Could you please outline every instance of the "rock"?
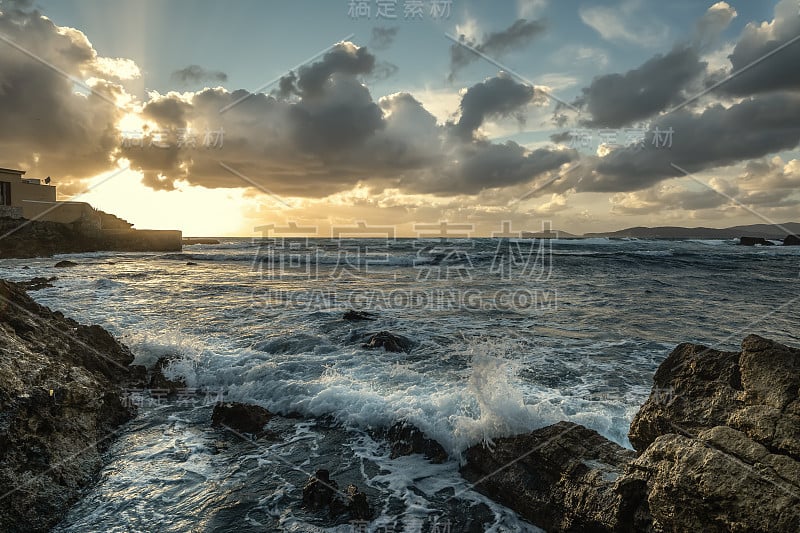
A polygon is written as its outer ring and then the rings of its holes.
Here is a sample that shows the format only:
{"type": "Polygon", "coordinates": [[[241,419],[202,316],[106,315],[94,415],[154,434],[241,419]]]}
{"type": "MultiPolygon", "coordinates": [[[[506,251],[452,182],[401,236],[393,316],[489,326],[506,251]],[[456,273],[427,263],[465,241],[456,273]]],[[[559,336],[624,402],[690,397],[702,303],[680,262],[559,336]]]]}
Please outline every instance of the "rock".
{"type": "Polygon", "coordinates": [[[392,459],[402,456],[410,455],[415,453],[423,455],[433,463],[442,463],[447,460],[448,455],[444,448],[436,441],[425,437],[424,433],[419,429],[411,424],[406,422],[400,422],[393,425],[388,431],[387,439],[392,443],[391,454],[392,459]]]}
{"type": "Polygon", "coordinates": [[[765,246],[773,246],[774,243],[762,237],[750,237],[742,236],[739,240],[739,245],[750,246],[760,245],[765,246]]]}
{"type": "Polygon", "coordinates": [[[78,263],[71,261],[67,260],[63,260],[58,262],[53,266],[56,268],[62,268],[73,267],[78,266],[78,263]]]}
{"type": "Polygon", "coordinates": [[[355,321],[372,321],[376,320],[375,315],[371,313],[362,311],[358,311],[351,309],[346,311],[343,317],[344,320],[355,321]]]}
{"type": "Polygon", "coordinates": [[[189,261],[189,262],[186,263],[186,266],[197,266],[198,264],[199,263],[189,261]]]}
{"type": "Polygon", "coordinates": [[[478,445],[467,450],[462,474],[487,496],[508,506],[538,526],[550,531],[642,531],[665,532],[700,531],[800,531],[800,351],[751,334],[743,340],[741,352],[726,352],[691,344],[680,344],[657,369],[651,394],[634,419],[629,436],[638,456],[583,427],[566,421],[520,436],[495,440],[492,449],[478,445]]]}
{"type": "Polygon", "coordinates": [[[220,244],[220,241],[215,239],[199,238],[182,238],[182,245],[186,246],[195,245],[213,245],[220,244]]]}
{"type": "Polygon", "coordinates": [[[767,448],[756,443],[743,433],[726,426],[717,426],[692,436],[671,433],[658,437],[630,467],[630,472],[623,478],[630,483],[639,481],[647,492],[646,506],[652,517],[653,531],[755,532],[800,531],[800,468],[797,461],[785,455],[773,454],[767,448]]]}
{"type": "Polygon", "coordinates": [[[800,235],[791,234],[786,236],[783,241],[783,245],[786,246],[800,246],[800,235]]]}
{"type": "Polygon", "coordinates": [[[303,489],[303,505],[313,510],[330,508],[333,503],[338,490],[338,486],[335,481],[331,480],[329,476],[329,471],[325,469],[321,469],[316,471],[315,475],[310,477],[303,489]]]}
{"type": "Polygon", "coordinates": [[[127,387],[133,354],[98,326],[84,326],[34,302],[17,284],[0,281],[0,295],[6,304],[0,307],[0,496],[0,531],[49,531],[80,496],[82,489],[93,483],[103,463],[103,453],[117,434],[118,426],[136,414],[133,406],[125,402],[121,387],[127,387]]]}
{"type": "Polygon", "coordinates": [[[343,495],[339,490],[336,481],[332,480],[328,470],[321,469],[316,471],[315,475],[310,477],[303,488],[303,506],[312,510],[320,510],[327,509],[331,516],[337,516],[347,513],[352,520],[369,520],[373,514],[366,494],[362,492],[353,484],[348,485],[343,495]]]}
{"type": "Polygon", "coordinates": [[[173,395],[179,391],[186,388],[186,384],[184,380],[180,379],[172,380],[165,377],[163,371],[174,360],[174,356],[162,356],[157,360],[150,373],[148,384],[148,388],[168,391],[168,394],[173,395]]]}
{"type": "Polygon", "coordinates": [[[53,287],[53,282],[59,279],[55,276],[47,278],[41,277],[35,277],[27,281],[19,282],[17,283],[20,287],[29,292],[53,287]]]}
{"type": "Polygon", "coordinates": [[[476,490],[509,507],[534,524],[549,531],[603,531],[632,530],[647,526],[647,516],[638,516],[639,505],[635,498],[643,498],[641,492],[627,486],[617,487],[617,483],[635,454],[607,440],[594,431],[570,422],[560,422],[525,435],[496,439],[493,446],[479,445],[467,449],[461,473],[469,481],[475,483],[476,490]]]}
{"type": "Polygon", "coordinates": [[[396,335],[385,331],[381,331],[370,336],[368,340],[362,347],[372,349],[382,348],[388,352],[410,352],[413,347],[413,342],[409,339],[400,335],[396,335]]]}
{"type": "Polygon", "coordinates": [[[355,485],[351,484],[346,488],[346,493],[347,501],[346,508],[349,513],[351,518],[355,520],[369,520],[372,516],[372,511],[370,507],[368,499],[365,493],[359,491],[359,490],[355,485]]]}
{"type": "Polygon", "coordinates": [[[790,455],[800,456],[800,400],[797,393],[800,388],[800,350],[787,347],[751,334],[743,340],[741,352],[722,352],[701,346],[683,344],[677,347],[660,366],[654,377],[653,393],[634,418],[629,435],[630,441],[637,450],[642,451],[659,436],[671,433],[683,433],[696,434],[705,429],[726,425],[743,432],[750,438],[771,449],[790,455]]]}
{"type": "Polygon", "coordinates": [[[217,403],[213,409],[212,418],[212,425],[226,427],[238,432],[251,434],[258,437],[269,434],[264,430],[264,426],[274,415],[268,410],[256,405],[239,403],[239,402],[217,403]]]}

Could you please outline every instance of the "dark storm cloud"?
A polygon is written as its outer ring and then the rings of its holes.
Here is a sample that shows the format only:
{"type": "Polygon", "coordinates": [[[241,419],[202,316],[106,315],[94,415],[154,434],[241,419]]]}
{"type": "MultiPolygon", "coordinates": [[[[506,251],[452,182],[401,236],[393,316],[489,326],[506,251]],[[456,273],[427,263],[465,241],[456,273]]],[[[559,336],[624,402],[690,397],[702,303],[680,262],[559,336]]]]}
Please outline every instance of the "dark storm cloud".
{"type": "Polygon", "coordinates": [[[506,116],[512,114],[532,101],[536,90],[531,86],[519,83],[507,76],[501,75],[477,84],[469,88],[462,98],[460,106],[461,110],[461,116],[455,127],[457,134],[464,139],[471,139],[474,133],[481,125],[487,116],[496,115],[506,116]]]}
{"type": "Polygon", "coordinates": [[[82,94],[76,94],[74,82],[54,70],[6,43],[0,43],[0,123],[7,126],[0,129],[0,159],[7,166],[18,166],[24,169],[36,169],[37,174],[51,175],[63,184],[74,178],[88,177],[113,168],[112,152],[118,143],[118,135],[114,125],[123,113],[112,102],[124,92],[121,87],[102,79],[96,53],[84,35],[76,30],[58,27],[35,10],[29,10],[30,3],[4,3],[0,21],[0,33],[19,46],[35,54],[50,65],[77,79],[95,78],[92,92],[83,87],[82,94]]]}
{"type": "MultiPolygon", "coordinates": [[[[548,28],[544,20],[531,20],[519,19],[503,31],[492,33],[484,37],[482,42],[470,42],[464,35],[458,36],[462,42],[483,53],[493,57],[500,57],[516,48],[526,45],[548,28]]],[[[473,51],[457,43],[453,43],[450,48],[450,56],[451,69],[448,79],[453,81],[458,71],[479,58],[473,51]]]]}
{"type": "MultiPolygon", "coordinates": [[[[143,112],[150,118],[158,117],[159,124],[206,124],[225,131],[224,147],[218,151],[169,149],[159,150],[132,150],[125,153],[134,168],[145,171],[145,185],[162,189],[174,188],[178,180],[210,188],[241,187],[252,185],[219,167],[220,160],[275,194],[308,197],[322,197],[363,184],[376,191],[394,187],[409,193],[429,193],[443,196],[465,194],[527,182],[578,157],[574,151],[542,149],[531,151],[514,143],[497,144],[472,138],[472,134],[486,116],[516,112],[533,98],[534,90],[502,76],[489,79],[465,91],[461,108],[463,116],[459,124],[438,124],[434,116],[409,93],[398,93],[374,101],[368,89],[361,84],[350,65],[330,73],[328,78],[317,82],[310,98],[302,90],[290,100],[273,95],[257,94],[228,109],[223,115],[218,111],[250,93],[243,91],[230,93],[222,89],[206,89],[188,97],[172,93],[152,99],[143,112]],[[464,131],[465,135],[452,135],[453,130],[464,131]]],[[[355,46],[348,53],[357,57],[355,46]]]]}
{"type": "Polygon", "coordinates": [[[592,118],[584,121],[586,125],[597,127],[617,128],[648,118],[670,106],[681,102],[681,92],[691,81],[697,78],[705,71],[706,63],[701,61],[697,50],[690,46],[678,46],[665,55],[658,54],[640,66],[623,74],[610,74],[595,78],[588,88],[583,89],[583,96],[577,103],[585,105],[592,118]]]}
{"type": "Polygon", "coordinates": [[[182,69],[176,70],[171,75],[172,79],[184,84],[195,84],[208,81],[213,82],[227,82],[228,76],[225,72],[213,70],[208,70],[196,64],[192,64],[182,69]]]}
{"type": "Polygon", "coordinates": [[[297,74],[291,73],[280,80],[280,85],[282,93],[295,92],[306,97],[313,97],[322,93],[324,84],[329,81],[334,73],[352,76],[371,74],[374,68],[376,59],[365,47],[358,47],[350,43],[341,43],[326,53],[320,61],[299,68],[297,74]]]}
{"type": "Polygon", "coordinates": [[[674,130],[672,148],[657,148],[648,143],[644,149],[631,148],[619,149],[597,161],[594,173],[585,175],[576,186],[579,191],[605,192],[632,191],[650,186],[666,178],[684,176],[682,172],[671,165],[676,165],[691,173],[737,163],[796,148],[800,142],[800,95],[777,93],[743,101],[726,108],[719,104],[708,107],[699,115],[685,109],[665,116],[656,123],[660,131],[674,130]]]}
{"type": "Polygon", "coordinates": [[[796,40],[800,34],[800,7],[796,0],[782,0],[775,8],[774,18],[770,23],[759,24],[752,22],[747,25],[729,57],[732,65],[731,73],[736,73],[751,64],[756,63],[735,76],[720,87],[721,92],[739,96],[749,95],[787,89],[800,89],[800,40],[796,40]],[[782,46],[786,47],[766,57],[782,46]],[[795,39],[792,44],[786,44],[795,39]]]}
{"type": "Polygon", "coordinates": [[[372,28],[371,37],[369,44],[370,47],[376,50],[386,50],[391,46],[395,39],[399,30],[399,27],[385,27],[377,26],[372,28]]]}

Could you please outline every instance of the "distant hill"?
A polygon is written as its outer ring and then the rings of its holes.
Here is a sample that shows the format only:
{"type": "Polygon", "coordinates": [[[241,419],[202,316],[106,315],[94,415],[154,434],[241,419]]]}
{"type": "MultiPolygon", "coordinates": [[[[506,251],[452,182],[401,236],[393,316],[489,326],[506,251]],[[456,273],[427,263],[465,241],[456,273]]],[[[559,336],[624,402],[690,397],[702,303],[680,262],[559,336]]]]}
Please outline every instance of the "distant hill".
{"type": "Polygon", "coordinates": [[[787,222],[779,226],[768,224],[758,224],[738,226],[723,228],[711,228],[701,227],[689,228],[673,226],[653,227],[634,227],[613,232],[597,233],[587,233],[582,236],[588,238],[597,237],[620,238],[663,239],[732,239],[744,236],[755,237],[761,237],[772,240],[781,240],[789,234],[800,234],[800,223],[794,222],[787,222]]]}

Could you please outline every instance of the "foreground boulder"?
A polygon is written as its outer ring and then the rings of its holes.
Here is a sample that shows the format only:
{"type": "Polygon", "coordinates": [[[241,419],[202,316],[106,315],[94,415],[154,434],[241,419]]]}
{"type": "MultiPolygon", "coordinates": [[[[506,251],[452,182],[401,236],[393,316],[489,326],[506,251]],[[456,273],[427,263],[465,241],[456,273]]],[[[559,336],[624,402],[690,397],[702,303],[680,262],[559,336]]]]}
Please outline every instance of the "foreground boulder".
{"type": "Polygon", "coordinates": [[[617,490],[617,483],[635,454],[606,439],[594,431],[570,422],[560,422],[525,435],[496,439],[493,446],[479,445],[468,449],[465,455],[466,463],[460,471],[468,481],[475,483],[476,490],[509,507],[531,522],[548,531],[632,531],[638,528],[637,505],[630,505],[631,498],[623,499],[623,489],[617,490]]]}
{"type": "Polygon", "coordinates": [[[315,476],[310,476],[303,489],[303,506],[313,511],[327,510],[331,517],[346,515],[352,520],[369,520],[373,514],[366,494],[362,492],[353,484],[348,485],[344,493],[339,491],[337,482],[330,478],[329,470],[321,469],[316,471],[315,476]]]}
{"type": "Polygon", "coordinates": [[[257,437],[267,435],[269,432],[264,431],[264,427],[274,415],[266,409],[257,405],[234,402],[216,403],[212,413],[212,425],[229,428],[238,432],[251,434],[257,437]]]}
{"type": "Polygon", "coordinates": [[[118,427],[134,415],[133,406],[124,401],[121,386],[127,386],[133,357],[130,351],[99,326],[85,326],[37,304],[18,285],[0,280],[0,531],[48,531],[78,498],[82,488],[93,482],[103,463],[101,455],[117,434],[118,427]]]}
{"type": "Polygon", "coordinates": [[[499,502],[504,503],[535,524],[549,531],[653,531],[657,532],[712,531],[770,532],[800,531],[800,351],[753,335],[744,339],[740,352],[726,352],[691,344],[680,344],[657,369],[651,395],[633,420],[629,437],[639,456],[580,426],[565,421],[518,437],[496,439],[492,448],[481,445],[468,449],[462,473],[480,491],[499,502]]]}

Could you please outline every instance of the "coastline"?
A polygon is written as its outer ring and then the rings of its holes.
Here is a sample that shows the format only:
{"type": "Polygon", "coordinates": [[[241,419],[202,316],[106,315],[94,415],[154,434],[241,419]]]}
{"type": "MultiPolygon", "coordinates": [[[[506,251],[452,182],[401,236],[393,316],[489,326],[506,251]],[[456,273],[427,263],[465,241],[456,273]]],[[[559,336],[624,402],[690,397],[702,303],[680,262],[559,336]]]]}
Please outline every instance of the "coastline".
{"type": "MultiPolygon", "coordinates": [[[[630,433],[635,452],[621,447],[583,426],[566,421],[513,437],[495,438],[490,450],[479,444],[467,450],[461,473],[480,492],[516,511],[530,522],[549,531],[674,531],[687,529],[781,531],[800,525],[799,473],[800,351],[752,335],[744,339],[741,352],[722,352],[702,346],[681,343],[659,367],[650,396],[634,419],[630,433]]],[[[4,471],[3,494],[13,490],[20,479],[37,486],[37,491],[13,491],[1,507],[0,522],[6,530],[47,531],[94,480],[102,465],[101,454],[115,437],[117,428],[134,417],[133,408],[123,401],[122,387],[145,383],[145,369],[130,366],[134,358],[127,348],[97,326],[82,326],[32,301],[16,284],[0,282],[7,305],[2,318],[7,339],[4,362],[17,362],[3,371],[3,417],[8,445],[4,465],[14,464],[4,471]],[[54,329],[81,341],[53,351],[47,332],[54,329]],[[60,463],[80,451],[79,464],[64,471],[60,463]],[[31,367],[47,366],[48,382],[31,367]],[[34,462],[27,450],[40,450],[34,462]],[[36,508],[34,515],[22,510],[36,508]]],[[[394,459],[418,452],[431,457],[431,465],[441,461],[441,448],[414,428],[377,433],[377,438],[391,441],[394,459]]],[[[239,453],[247,454],[277,439],[288,438],[304,420],[271,414],[266,418],[271,436],[239,442],[239,453]]],[[[355,517],[343,511],[325,523],[347,523],[355,517]]],[[[330,459],[320,458],[308,469],[325,469],[330,459]]],[[[348,475],[344,482],[357,482],[357,476],[348,475]]],[[[325,507],[312,513],[328,515],[325,507]]]]}

